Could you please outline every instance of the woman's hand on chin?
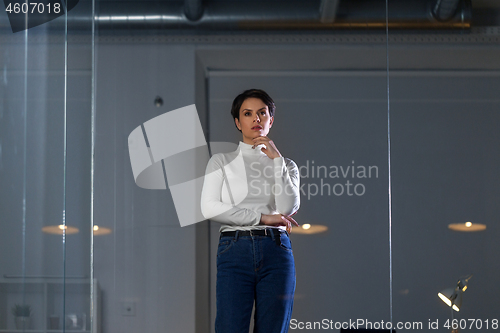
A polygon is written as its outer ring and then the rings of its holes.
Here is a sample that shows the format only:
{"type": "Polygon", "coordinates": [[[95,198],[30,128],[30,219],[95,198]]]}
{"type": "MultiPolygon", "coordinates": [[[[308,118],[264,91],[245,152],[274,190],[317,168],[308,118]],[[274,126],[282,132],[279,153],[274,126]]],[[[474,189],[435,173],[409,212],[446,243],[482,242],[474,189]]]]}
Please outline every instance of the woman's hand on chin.
{"type": "Polygon", "coordinates": [[[278,214],[268,215],[262,214],[260,224],[271,226],[285,226],[288,233],[289,232],[290,233],[293,225],[295,226],[299,226],[299,224],[291,217],[296,213],[289,215],[278,214]]]}
{"type": "Polygon", "coordinates": [[[253,149],[254,148],[263,143],[266,147],[261,148],[261,151],[265,153],[269,158],[273,159],[282,156],[276,147],[273,141],[266,136],[260,136],[252,139],[254,143],[253,149]]]}

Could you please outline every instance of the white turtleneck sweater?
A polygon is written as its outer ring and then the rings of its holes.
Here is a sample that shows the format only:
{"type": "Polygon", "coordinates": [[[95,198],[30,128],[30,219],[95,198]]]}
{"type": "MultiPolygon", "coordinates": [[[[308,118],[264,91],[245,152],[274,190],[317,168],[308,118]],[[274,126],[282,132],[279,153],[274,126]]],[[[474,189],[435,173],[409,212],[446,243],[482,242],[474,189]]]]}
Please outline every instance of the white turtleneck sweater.
{"type": "Polygon", "coordinates": [[[204,217],[222,224],[220,231],[248,230],[253,229],[265,229],[267,225],[259,225],[262,214],[277,214],[290,215],[298,210],[300,203],[300,177],[298,167],[292,160],[282,157],[271,159],[260,149],[266,145],[258,145],[255,149],[250,145],[240,141],[237,151],[229,153],[213,155],[207,165],[201,197],[201,210],[204,217]]]}

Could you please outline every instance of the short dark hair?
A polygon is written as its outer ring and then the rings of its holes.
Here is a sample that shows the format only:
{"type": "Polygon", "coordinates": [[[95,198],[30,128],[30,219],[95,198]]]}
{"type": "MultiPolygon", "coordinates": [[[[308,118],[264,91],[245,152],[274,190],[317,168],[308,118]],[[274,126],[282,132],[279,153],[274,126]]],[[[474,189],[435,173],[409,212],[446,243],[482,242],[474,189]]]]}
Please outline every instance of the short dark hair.
{"type": "MultiPolygon", "coordinates": [[[[259,89],[250,89],[246,90],[237,96],[232,103],[231,112],[233,119],[239,119],[239,114],[241,106],[246,99],[251,98],[256,98],[261,99],[263,103],[267,105],[269,110],[270,116],[273,117],[276,108],[274,102],[270,96],[264,91],[259,89]]],[[[235,125],[237,128],[236,124],[235,125]]]]}

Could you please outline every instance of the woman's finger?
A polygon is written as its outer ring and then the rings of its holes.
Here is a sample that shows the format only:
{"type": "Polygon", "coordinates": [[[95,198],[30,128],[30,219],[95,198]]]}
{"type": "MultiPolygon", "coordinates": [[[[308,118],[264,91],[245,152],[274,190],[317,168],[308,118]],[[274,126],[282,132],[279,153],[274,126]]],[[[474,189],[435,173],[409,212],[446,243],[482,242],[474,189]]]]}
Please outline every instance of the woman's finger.
{"type": "Polygon", "coordinates": [[[267,148],[270,139],[264,136],[260,136],[252,139],[254,143],[254,147],[255,147],[260,144],[265,144],[267,148]]]}
{"type": "Polygon", "coordinates": [[[286,219],[288,220],[296,226],[299,226],[298,222],[297,222],[292,218],[289,216],[287,216],[286,219]]]}
{"type": "Polygon", "coordinates": [[[266,136],[260,136],[252,139],[255,141],[253,142],[257,141],[262,141],[260,140],[269,141],[271,140],[266,136]]]}

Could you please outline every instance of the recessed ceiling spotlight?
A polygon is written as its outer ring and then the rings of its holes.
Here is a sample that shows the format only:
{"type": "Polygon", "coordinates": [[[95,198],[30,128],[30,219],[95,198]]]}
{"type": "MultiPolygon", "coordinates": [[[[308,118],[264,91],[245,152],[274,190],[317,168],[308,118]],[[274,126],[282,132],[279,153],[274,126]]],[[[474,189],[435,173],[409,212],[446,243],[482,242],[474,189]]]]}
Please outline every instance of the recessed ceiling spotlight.
{"type": "Polygon", "coordinates": [[[159,108],[160,107],[163,105],[163,100],[160,96],[156,96],[155,100],[154,101],[155,106],[159,108]]]}

